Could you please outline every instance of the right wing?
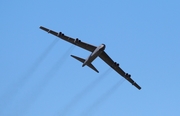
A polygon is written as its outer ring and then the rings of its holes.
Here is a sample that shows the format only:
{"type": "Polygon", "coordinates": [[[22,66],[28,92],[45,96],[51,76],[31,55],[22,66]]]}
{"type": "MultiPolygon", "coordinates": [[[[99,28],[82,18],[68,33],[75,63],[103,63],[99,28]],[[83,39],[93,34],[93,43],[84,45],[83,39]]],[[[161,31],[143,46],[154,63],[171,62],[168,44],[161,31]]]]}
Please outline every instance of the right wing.
{"type": "Polygon", "coordinates": [[[96,48],[96,46],[88,44],[88,43],[83,42],[77,38],[78,39],[74,39],[65,35],[61,32],[58,32],[60,33],[51,30],[42,26],[40,26],[40,30],[41,29],[58,37],[62,39],[75,45],[87,50],[91,52],[93,52],[96,48]]]}
{"type": "Polygon", "coordinates": [[[131,79],[130,75],[126,73],[120,68],[118,64],[113,61],[105,52],[105,51],[101,53],[99,57],[105,62],[118,73],[133,85],[140,90],[141,88],[135,81],[131,79]]]}

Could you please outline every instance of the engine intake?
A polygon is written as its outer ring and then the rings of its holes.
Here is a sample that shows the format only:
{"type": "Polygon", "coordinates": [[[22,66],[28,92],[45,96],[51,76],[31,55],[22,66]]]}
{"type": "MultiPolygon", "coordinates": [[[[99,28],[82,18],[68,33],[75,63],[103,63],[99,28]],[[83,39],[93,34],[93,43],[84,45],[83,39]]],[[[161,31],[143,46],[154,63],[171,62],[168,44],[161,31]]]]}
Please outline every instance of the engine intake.
{"type": "Polygon", "coordinates": [[[116,68],[119,67],[119,63],[115,62],[114,62],[113,66],[116,68]]]}
{"type": "Polygon", "coordinates": [[[63,36],[65,35],[61,32],[59,32],[57,36],[63,36]]]}
{"type": "Polygon", "coordinates": [[[130,78],[132,76],[130,74],[126,73],[125,76],[126,78],[130,78]]]}
{"type": "Polygon", "coordinates": [[[75,44],[77,44],[81,42],[81,39],[80,41],[77,37],[74,41],[75,44]]]}

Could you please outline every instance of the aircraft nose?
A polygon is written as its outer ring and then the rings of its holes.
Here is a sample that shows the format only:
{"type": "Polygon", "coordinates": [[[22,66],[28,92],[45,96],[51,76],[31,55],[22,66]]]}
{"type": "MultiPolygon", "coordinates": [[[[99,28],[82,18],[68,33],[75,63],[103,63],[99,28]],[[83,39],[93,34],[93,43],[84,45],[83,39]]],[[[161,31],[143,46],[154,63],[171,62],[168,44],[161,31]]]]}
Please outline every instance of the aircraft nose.
{"type": "Polygon", "coordinates": [[[106,45],[104,44],[102,44],[102,50],[105,50],[106,45]]]}

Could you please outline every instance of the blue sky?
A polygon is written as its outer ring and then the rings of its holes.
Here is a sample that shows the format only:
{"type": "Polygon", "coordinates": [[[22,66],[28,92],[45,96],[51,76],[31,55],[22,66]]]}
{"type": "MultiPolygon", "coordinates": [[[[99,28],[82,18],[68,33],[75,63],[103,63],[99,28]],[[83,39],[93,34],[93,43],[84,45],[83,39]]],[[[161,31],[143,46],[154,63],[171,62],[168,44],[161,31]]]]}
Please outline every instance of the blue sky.
{"type": "Polygon", "coordinates": [[[75,1],[71,0],[67,1],[63,0],[29,1],[25,0],[21,1],[0,1],[0,28],[1,26],[0,52],[0,116],[64,116],[121,116],[119,115],[128,116],[155,116],[160,115],[167,116],[171,115],[176,116],[180,116],[180,84],[179,72],[180,66],[180,54],[179,50],[180,46],[180,2],[177,0],[166,1],[162,0],[130,1],[132,0],[98,0],[85,1],[81,0],[75,1]],[[93,63],[100,72],[99,74],[87,67],[82,68],[82,64],[69,56],[72,54],[83,58],[87,58],[90,52],[72,45],[62,40],[39,29],[40,25],[51,29],[55,31],[61,31],[67,35],[97,46],[103,43],[107,45],[105,50],[114,61],[118,62],[123,70],[131,74],[133,79],[143,88],[140,91],[133,86],[114,71],[99,58],[95,59],[93,63]]]}

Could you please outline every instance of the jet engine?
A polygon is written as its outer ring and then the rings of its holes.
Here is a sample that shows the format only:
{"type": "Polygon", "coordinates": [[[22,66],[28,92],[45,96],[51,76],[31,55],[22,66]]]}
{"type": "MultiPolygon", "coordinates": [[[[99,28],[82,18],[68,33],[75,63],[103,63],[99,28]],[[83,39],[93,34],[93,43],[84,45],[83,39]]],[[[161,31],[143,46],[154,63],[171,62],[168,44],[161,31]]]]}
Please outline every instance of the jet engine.
{"type": "Polygon", "coordinates": [[[115,62],[114,61],[114,65],[115,69],[117,67],[119,67],[119,63],[115,62]]]}
{"type": "Polygon", "coordinates": [[[130,74],[126,73],[125,76],[126,78],[130,78],[132,76],[130,74]]]}
{"type": "Polygon", "coordinates": [[[60,33],[59,31],[58,36],[64,36],[64,35],[61,31],[60,33]]]}
{"type": "Polygon", "coordinates": [[[81,42],[81,39],[80,41],[77,37],[74,41],[75,44],[77,44],[81,42]]]}

